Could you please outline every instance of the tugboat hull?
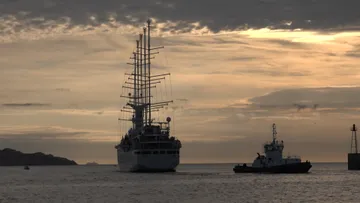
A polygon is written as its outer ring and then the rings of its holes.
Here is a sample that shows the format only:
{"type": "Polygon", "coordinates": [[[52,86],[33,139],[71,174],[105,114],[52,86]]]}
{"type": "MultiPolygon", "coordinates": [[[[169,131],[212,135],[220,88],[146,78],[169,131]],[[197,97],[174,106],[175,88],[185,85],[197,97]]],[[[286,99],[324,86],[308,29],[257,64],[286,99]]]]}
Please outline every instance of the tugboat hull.
{"type": "Polygon", "coordinates": [[[308,173],[310,169],[312,166],[310,162],[305,162],[301,163],[287,164],[269,167],[264,167],[262,168],[258,167],[254,167],[242,166],[238,165],[233,168],[233,171],[236,173],[308,173]]]}

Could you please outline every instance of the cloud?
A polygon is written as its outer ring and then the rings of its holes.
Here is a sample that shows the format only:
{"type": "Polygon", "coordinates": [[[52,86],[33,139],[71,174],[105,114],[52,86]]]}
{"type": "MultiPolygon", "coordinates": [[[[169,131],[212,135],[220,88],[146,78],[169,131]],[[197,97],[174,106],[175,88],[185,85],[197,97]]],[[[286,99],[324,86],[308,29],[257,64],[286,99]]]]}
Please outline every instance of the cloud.
{"type": "Polygon", "coordinates": [[[360,57],[360,45],[355,45],[353,49],[352,50],[347,52],[346,55],[346,56],[353,57],[360,57]]]}
{"type": "Polygon", "coordinates": [[[71,91],[70,88],[57,88],[54,90],[58,91],[63,92],[70,92],[71,91]]]}
{"type": "Polygon", "coordinates": [[[156,100],[175,100],[165,111],[152,115],[163,120],[168,116],[172,117],[171,131],[184,143],[183,159],[205,160],[213,157],[213,161],[251,159],[261,147],[261,143],[269,138],[272,122],[278,124],[279,131],[286,142],[286,148],[307,156],[315,156],[325,151],[339,157],[344,151],[341,146],[347,145],[345,140],[349,125],[359,120],[358,81],[360,73],[358,57],[349,57],[348,54],[355,54],[360,43],[357,20],[354,16],[357,1],[347,2],[348,11],[342,15],[344,3],[336,1],[299,2],[295,1],[274,1],[270,3],[261,3],[254,1],[225,1],[220,5],[212,1],[203,2],[183,1],[107,1],[99,5],[91,1],[62,2],[55,0],[44,6],[44,1],[36,0],[29,2],[21,0],[14,2],[3,2],[0,7],[0,53],[2,57],[0,61],[0,104],[31,104],[35,101],[51,106],[35,106],[19,108],[1,105],[0,126],[10,126],[6,132],[9,136],[3,144],[35,151],[54,150],[71,156],[69,158],[93,161],[93,157],[116,160],[116,155],[113,147],[132,124],[119,122],[117,118],[122,116],[119,110],[125,102],[118,96],[128,92],[121,92],[121,84],[124,80],[123,72],[131,72],[133,67],[126,65],[145,20],[149,17],[153,18],[153,45],[166,46],[153,61],[155,73],[171,72],[171,78],[157,87],[159,91],[152,91],[156,100]],[[294,103],[308,107],[319,104],[317,109],[307,108],[298,111],[294,103]],[[308,153],[300,150],[304,145],[312,147],[308,153]],[[326,138],[325,144],[314,141],[326,138]],[[336,147],[330,153],[328,146],[336,147]],[[320,14],[311,19],[312,13],[320,14]]]}
{"type": "Polygon", "coordinates": [[[264,123],[279,122],[284,125],[289,125],[289,122],[301,122],[313,125],[325,125],[328,123],[339,122],[343,124],[347,121],[360,118],[360,102],[357,97],[360,87],[320,87],[318,88],[310,88],[286,89],[272,92],[265,95],[249,98],[248,102],[221,107],[213,108],[206,108],[190,107],[184,108],[181,115],[176,119],[183,120],[181,124],[177,123],[178,129],[185,129],[188,123],[192,123],[195,129],[188,130],[181,130],[183,134],[189,134],[189,139],[200,140],[200,136],[191,136],[193,133],[198,134],[207,134],[202,138],[205,142],[214,135],[218,141],[231,139],[230,137],[223,138],[223,136],[232,136],[233,140],[242,136],[247,137],[255,133],[253,125],[264,123]],[[311,107],[299,111],[293,103],[311,107]],[[318,107],[313,108],[314,104],[318,107]]]}
{"type": "Polygon", "coordinates": [[[4,105],[2,106],[9,107],[36,107],[49,106],[52,104],[36,103],[6,103],[1,105],[4,105]]]}
{"type": "Polygon", "coordinates": [[[190,100],[183,98],[179,99],[176,99],[176,100],[184,102],[188,102],[190,100]]]}
{"type": "Polygon", "coordinates": [[[42,125],[44,126],[22,125],[6,126],[2,125],[4,126],[0,126],[1,131],[0,138],[5,139],[16,141],[25,140],[31,140],[41,142],[44,140],[70,140],[74,141],[79,140],[83,140],[93,142],[110,142],[116,139],[116,135],[110,136],[114,133],[110,131],[87,129],[88,130],[82,129],[69,128],[58,126],[48,126],[42,125]],[[101,137],[95,135],[100,133],[104,135],[101,137]]]}
{"type": "Polygon", "coordinates": [[[291,40],[275,39],[271,39],[269,40],[265,40],[268,42],[280,45],[280,46],[287,47],[293,49],[306,49],[310,47],[307,44],[299,42],[289,41],[291,40]]]}
{"type": "Polygon", "coordinates": [[[360,107],[360,96],[358,96],[360,92],[360,87],[323,87],[321,88],[311,88],[289,89],[281,90],[270,93],[262,96],[251,98],[249,101],[256,105],[263,106],[261,105],[278,106],[287,106],[291,107],[295,104],[313,105],[317,104],[322,107],[335,108],[340,108],[351,107],[356,108],[360,107]]]}
{"type": "Polygon", "coordinates": [[[120,32],[126,31],[137,32],[133,27],[141,27],[148,17],[156,19],[157,27],[161,33],[173,34],[178,33],[205,34],[248,29],[259,29],[267,27],[273,29],[289,29],[316,30],[324,32],[359,30],[359,24],[354,15],[359,2],[352,0],[345,5],[335,0],[319,0],[315,2],[304,2],[300,6],[296,0],[286,1],[278,1],[273,4],[266,4],[249,0],[242,1],[228,0],[219,5],[212,1],[201,0],[195,3],[189,0],[175,0],[165,3],[153,0],[144,2],[126,0],[118,1],[113,0],[105,2],[100,6],[95,4],[95,0],[86,3],[80,2],[64,2],[56,0],[49,4],[39,0],[35,0],[31,5],[24,1],[10,2],[4,2],[0,8],[2,14],[0,21],[3,26],[1,42],[12,41],[18,39],[38,39],[59,34],[72,35],[81,33],[85,34],[97,31],[105,32],[114,31],[120,32]],[[311,19],[311,13],[321,13],[311,19]],[[339,19],[335,16],[344,16],[339,19]],[[203,5],[207,5],[205,10],[203,5]],[[45,9],[38,9],[40,7],[45,9]]]}
{"type": "Polygon", "coordinates": [[[267,68],[263,68],[251,67],[253,68],[243,69],[239,69],[234,71],[233,73],[237,74],[252,75],[252,74],[257,75],[265,75],[278,77],[285,76],[291,76],[295,77],[304,76],[309,76],[310,74],[311,73],[299,72],[287,72],[280,70],[274,70],[267,68]]]}
{"type": "Polygon", "coordinates": [[[320,88],[311,88],[287,89],[276,91],[260,96],[249,98],[247,102],[234,104],[218,108],[204,108],[200,109],[194,108],[190,108],[183,110],[187,117],[196,116],[221,116],[225,118],[217,121],[219,123],[209,124],[207,123],[203,125],[222,126],[227,124],[235,126],[240,123],[246,123],[255,120],[266,120],[270,121],[287,120],[309,120],[316,121],[323,120],[327,117],[336,120],[336,118],[347,119],[355,119],[360,118],[360,102],[356,95],[358,95],[360,88],[358,87],[324,87],[320,88]]]}

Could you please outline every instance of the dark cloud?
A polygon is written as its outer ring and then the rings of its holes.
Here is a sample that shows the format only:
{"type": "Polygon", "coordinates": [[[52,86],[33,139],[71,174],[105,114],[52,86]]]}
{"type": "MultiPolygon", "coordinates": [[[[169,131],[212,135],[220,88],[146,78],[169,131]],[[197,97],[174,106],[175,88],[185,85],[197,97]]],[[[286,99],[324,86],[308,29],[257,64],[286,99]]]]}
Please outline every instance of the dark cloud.
{"type": "Polygon", "coordinates": [[[114,52],[115,50],[115,48],[93,48],[95,49],[90,49],[84,52],[84,55],[89,55],[98,53],[105,54],[108,52],[114,52]]]}
{"type": "Polygon", "coordinates": [[[59,138],[65,137],[74,136],[74,138],[78,135],[82,135],[90,133],[88,132],[56,132],[56,130],[53,131],[49,130],[49,132],[40,131],[32,130],[32,132],[22,132],[14,134],[8,134],[4,133],[0,134],[0,139],[4,140],[2,141],[8,140],[12,140],[12,142],[16,142],[20,141],[21,142],[36,141],[41,142],[45,139],[47,140],[49,139],[56,140],[59,138]]]}
{"type": "Polygon", "coordinates": [[[96,112],[93,114],[101,115],[105,112],[103,111],[98,111],[100,112],[96,112]]]}
{"type": "Polygon", "coordinates": [[[281,105],[306,104],[318,104],[322,107],[360,107],[360,87],[324,87],[322,88],[311,88],[289,89],[281,90],[273,92],[263,96],[255,97],[249,100],[256,105],[275,105],[273,106],[281,105]]]}
{"type": "MultiPolygon", "coordinates": [[[[125,47],[124,45],[113,39],[109,36],[107,35],[103,35],[103,38],[109,46],[110,46],[114,49],[109,49],[105,51],[111,51],[119,49],[124,49],[125,47]]],[[[98,50],[96,51],[100,51],[102,50],[98,50]]]]}
{"type": "Polygon", "coordinates": [[[254,97],[249,99],[249,103],[238,103],[230,105],[226,107],[216,108],[185,108],[184,113],[188,116],[198,116],[202,115],[206,117],[211,116],[223,115],[227,116],[230,115],[255,113],[259,115],[264,113],[269,114],[273,114],[273,111],[269,112],[271,110],[286,110],[290,109],[297,110],[299,105],[306,109],[317,110],[320,108],[330,108],[339,109],[345,113],[355,111],[351,108],[360,108],[360,87],[325,87],[323,88],[310,88],[288,89],[275,91],[265,95],[254,97]]]}
{"type": "MultiPolygon", "coordinates": [[[[291,121],[302,120],[315,121],[320,119],[325,120],[328,118],[335,119],[328,122],[333,122],[339,119],[352,119],[360,117],[360,87],[326,87],[322,88],[311,88],[289,89],[275,91],[265,95],[251,98],[249,100],[250,103],[239,103],[230,105],[225,107],[213,108],[184,108],[180,120],[182,118],[197,125],[199,130],[192,130],[192,132],[200,134],[205,133],[210,134],[216,131],[219,135],[234,135],[242,128],[247,127],[242,125],[247,125],[255,120],[263,119],[272,121],[285,120],[291,121]]],[[[177,126],[184,125],[181,127],[186,128],[186,123],[182,124],[177,124],[177,126]]]]}
{"type": "Polygon", "coordinates": [[[323,88],[311,88],[289,89],[275,91],[265,95],[251,98],[249,100],[250,103],[239,103],[230,105],[226,107],[216,108],[203,108],[199,109],[195,108],[185,108],[182,113],[189,118],[193,117],[202,116],[206,117],[221,116],[225,118],[219,119],[210,125],[208,126],[225,126],[229,123],[229,129],[232,126],[237,126],[241,123],[247,123],[253,119],[294,120],[302,120],[306,119],[311,120],[323,119],[325,118],[320,116],[334,116],[338,118],[346,118],[350,119],[360,117],[360,97],[358,96],[360,92],[360,87],[327,87],[323,88]]]}
{"type": "Polygon", "coordinates": [[[251,74],[260,75],[273,76],[277,77],[286,76],[291,76],[295,77],[300,76],[308,76],[311,74],[304,71],[300,72],[296,72],[286,71],[282,69],[277,69],[279,70],[273,69],[263,68],[251,67],[253,68],[240,69],[240,68],[234,71],[233,72],[233,73],[238,74],[242,74],[247,75],[251,74]]]}
{"type": "Polygon", "coordinates": [[[315,110],[317,109],[319,105],[318,104],[314,104],[311,106],[303,104],[294,104],[294,105],[297,109],[299,111],[304,110],[309,108],[315,110]]]}
{"type": "Polygon", "coordinates": [[[208,74],[213,74],[215,75],[220,74],[228,74],[228,72],[222,71],[212,71],[207,73],[208,74]]]}
{"type": "Polygon", "coordinates": [[[358,58],[360,57],[360,45],[355,45],[353,49],[353,50],[346,52],[346,53],[345,55],[349,57],[353,57],[358,58]]]}
{"type": "Polygon", "coordinates": [[[360,53],[358,52],[350,51],[352,52],[347,52],[346,56],[352,57],[356,57],[356,58],[360,57],[360,53]]]}
{"type": "Polygon", "coordinates": [[[189,100],[184,98],[179,99],[181,98],[175,100],[186,102],[190,101],[189,100]]]}
{"type": "Polygon", "coordinates": [[[71,91],[70,88],[57,88],[54,90],[58,91],[63,92],[70,92],[71,91]]]}
{"type": "MultiPolygon", "coordinates": [[[[42,29],[48,28],[55,25],[49,23],[54,21],[61,24],[67,22],[70,18],[71,24],[66,28],[69,30],[74,26],[83,26],[84,31],[92,28],[88,27],[82,25],[99,26],[104,23],[114,27],[117,27],[111,23],[115,20],[121,23],[141,26],[148,17],[158,18],[160,22],[174,21],[179,23],[175,25],[169,25],[163,28],[163,31],[171,31],[188,32],[197,26],[190,23],[199,22],[201,27],[206,26],[211,30],[215,32],[226,30],[257,28],[269,27],[275,29],[305,29],[318,30],[323,32],[328,31],[359,30],[360,26],[358,20],[360,15],[357,9],[360,5],[360,2],[356,0],[349,0],[345,2],[334,0],[301,1],[295,0],[278,0],[271,3],[264,3],[263,1],[245,0],[240,1],[236,0],[225,0],[220,3],[215,0],[200,0],[196,1],[190,0],[177,0],[165,1],[151,0],[147,1],[135,0],[111,0],[103,2],[100,4],[95,0],[81,0],[75,1],[65,0],[53,0],[51,4],[45,3],[41,0],[35,0],[30,3],[24,0],[17,1],[2,1],[0,12],[5,20],[10,20],[15,16],[21,23],[16,27],[15,32],[26,30],[29,25],[42,29]]],[[[3,29],[2,34],[12,31],[3,29]]]]}
{"type": "Polygon", "coordinates": [[[187,39],[177,38],[173,38],[169,39],[165,38],[164,39],[160,39],[156,41],[161,41],[160,43],[161,45],[166,47],[167,46],[176,47],[178,45],[192,47],[202,47],[205,45],[201,42],[194,41],[190,41],[187,39]]]}
{"type": "Polygon", "coordinates": [[[249,43],[237,40],[229,39],[224,39],[219,37],[215,37],[212,39],[216,42],[214,43],[223,44],[227,44],[236,45],[240,44],[245,45],[249,45],[249,43]]]}
{"type": "Polygon", "coordinates": [[[156,63],[155,62],[150,65],[152,65],[151,69],[152,67],[152,70],[163,70],[164,71],[169,70],[169,67],[165,65],[160,65],[162,64],[156,63]]]}
{"type": "Polygon", "coordinates": [[[276,39],[268,39],[270,40],[265,40],[263,41],[268,42],[280,45],[286,47],[294,49],[302,49],[309,48],[309,45],[308,45],[304,43],[297,42],[293,42],[288,40],[276,39]]]}
{"type": "Polygon", "coordinates": [[[38,107],[49,106],[52,104],[40,103],[6,103],[1,105],[4,105],[2,106],[9,107],[38,107]]]}
{"type": "Polygon", "coordinates": [[[236,61],[250,61],[259,59],[259,57],[253,56],[233,56],[235,57],[230,57],[229,60],[236,61]]]}

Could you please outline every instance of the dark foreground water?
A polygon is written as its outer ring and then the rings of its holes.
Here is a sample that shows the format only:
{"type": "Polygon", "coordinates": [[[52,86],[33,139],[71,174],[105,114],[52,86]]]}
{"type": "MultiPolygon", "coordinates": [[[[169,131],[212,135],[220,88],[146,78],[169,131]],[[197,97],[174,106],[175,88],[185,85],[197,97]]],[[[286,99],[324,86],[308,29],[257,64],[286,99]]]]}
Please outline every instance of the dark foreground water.
{"type": "Polygon", "coordinates": [[[135,174],[118,172],[116,167],[112,165],[96,166],[66,166],[32,167],[28,172],[21,167],[0,167],[0,202],[135,202],[227,202],[321,202],[325,203],[360,202],[360,171],[348,171],[346,164],[333,163],[331,164],[314,164],[310,174],[291,175],[287,174],[270,175],[266,174],[235,174],[231,171],[233,164],[198,164],[180,165],[177,173],[157,174],[135,174]]]}

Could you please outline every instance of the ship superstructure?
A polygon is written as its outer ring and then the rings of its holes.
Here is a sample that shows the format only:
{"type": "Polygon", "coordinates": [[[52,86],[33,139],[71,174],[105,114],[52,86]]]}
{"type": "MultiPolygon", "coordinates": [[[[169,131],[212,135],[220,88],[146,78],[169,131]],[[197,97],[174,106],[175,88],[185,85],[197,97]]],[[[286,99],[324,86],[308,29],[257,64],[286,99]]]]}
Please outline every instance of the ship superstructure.
{"type": "Polygon", "coordinates": [[[138,40],[136,40],[136,50],[131,58],[133,69],[132,73],[126,75],[128,80],[122,87],[131,90],[127,95],[120,96],[129,100],[121,111],[131,114],[131,118],[118,118],[122,122],[131,122],[132,126],[122,138],[119,144],[115,146],[117,153],[118,164],[120,171],[139,172],[161,172],[174,171],[179,163],[181,143],[178,139],[170,135],[170,126],[171,118],[167,117],[165,122],[155,121],[151,113],[159,111],[174,101],[162,101],[152,102],[153,95],[152,93],[156,86],[162,82],[170,73],[154,75],[151,70],[151,59],[154,59],[154,55],[160,53],[155,51],[163,47],[151,48],[151,21],[147,20],[147,25],[143,30],[143,34],[140,34],[138,40]]]}
{"type": "Polygon", "coordinates": [[[263,145],[265,155],[260,155],[258,152],[258,155],[253,162],[251,167],[247,167],[246,164],[240,165],[235,166],[233,170],[237,173],[256,172],[261,172],[284,173],[307,173],[312,166],[309,161],[302,162],[300,156],[291,156],[283,157],[284,141],[278,141],[276,137],[277,133],[275,123],[272,127],[273,129],[272,142],[268,142],[263,145]]]}

